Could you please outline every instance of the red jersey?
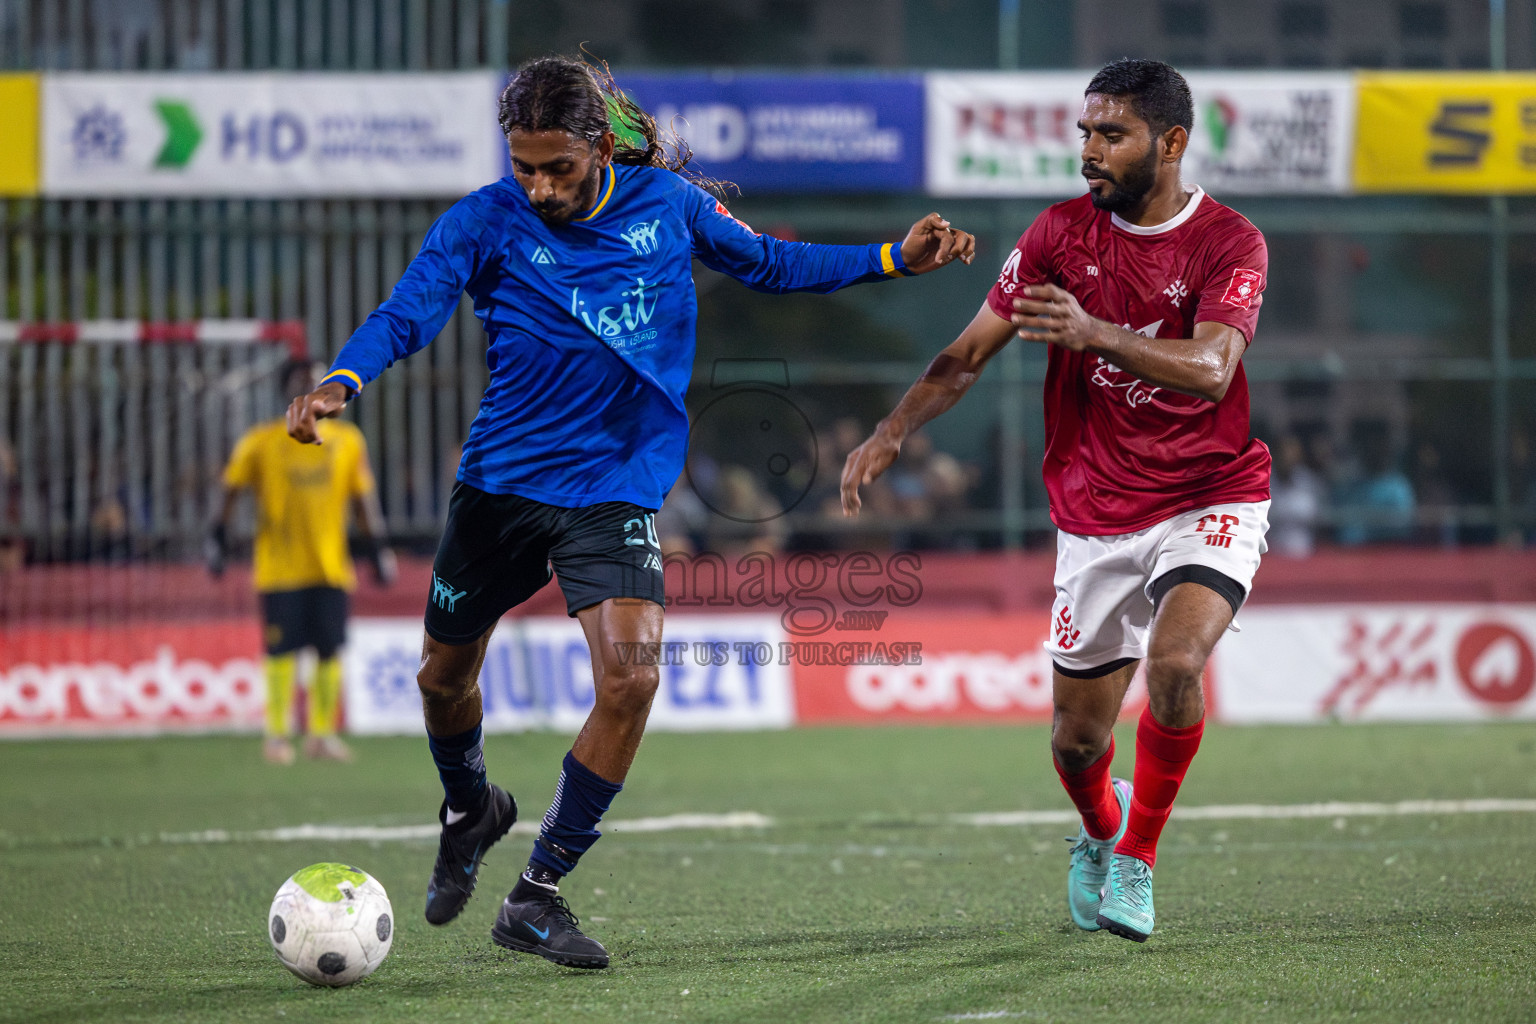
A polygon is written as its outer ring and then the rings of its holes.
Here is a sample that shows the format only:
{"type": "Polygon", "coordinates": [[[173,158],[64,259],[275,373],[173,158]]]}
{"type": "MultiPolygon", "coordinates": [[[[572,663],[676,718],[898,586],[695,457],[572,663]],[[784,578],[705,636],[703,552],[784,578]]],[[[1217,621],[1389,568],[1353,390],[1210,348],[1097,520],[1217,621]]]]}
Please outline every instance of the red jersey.
{"type": "MultiPolygon", "coordinates": [[[[1270,453],[1263,443],[1249,437],[1249,395],[1241,363],[1223,399],[1216,403],[1147,384],[1099,356],[1051,345],[1044,392],[1045,450],[1043,473],[1054,523],[1064,531],[1088,536],[1138,532],[1190,508],[1269,499],[1270,453]]],[[[1217,321],[1239,329],[1251,344],[1267,273],[1267,249],[1262,235],[1248,220],[1196,189],[1180,213],[1162,225],[1141,227],[1093,207],[1089,194],[1051,207],[1038,216],[1010,254],[987,300],[992,311],[1006,319],[1013,315],[1012,300],[1028,285],[1053,283],[1072,293],[1088,314],[1151,338],[1192,338],[1196,322],[1217,321]]]]}

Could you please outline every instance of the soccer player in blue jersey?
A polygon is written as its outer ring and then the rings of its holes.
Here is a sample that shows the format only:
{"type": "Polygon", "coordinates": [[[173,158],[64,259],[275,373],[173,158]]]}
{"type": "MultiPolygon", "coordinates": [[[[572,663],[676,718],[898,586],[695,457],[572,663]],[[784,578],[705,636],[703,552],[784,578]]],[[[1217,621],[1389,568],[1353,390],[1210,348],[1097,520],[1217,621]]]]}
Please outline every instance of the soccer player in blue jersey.
{"type": "Polygon", "coordinates": [[[500,99],[500,124],[508,139],[514,174],[463,198],[436,222],[390,297],[353,334],[316,390],[293,401],[288,430],[297,441],[317,443],[316,419],[335,415],[387,367],[435,338],[466,290],[488,336],[489,383],[465,445],[434,566],[419,683],[430,747],[445,790],[438,857],[429,883],[426,916],[433,925],[452,921],[470,898],[483,856],[517,819],[515,800],[485,776],[478,672],[498,618],[558,576],[570,614],[581,622],[594,664],[595,703],[562,768],[525,872],[501,906],[492,934],[495,943],[574,967],[607,967],[607,950],[582,932],[557,886],[600,835],[596,827],[629,773],[658,683],[658,669],[618,653],[661,642],[664,576],[652,518],[683,467],[688,427],[684,398],[694,359],[697,304],[692,278],[693,258],[762,292],[832,291],[852,284],[920,274],[974,255],[974,239],[932,213],[913,226],[901,244],[838,246],[791,243],[756,234],[705,190],[677,173],[688,161],[686,145],[663,146],[656,123],[620,94],[609,76],[581,62],[547,57],[521,67],[500,99]],[[610,122],[610,101],[646,147],[618,144],[610,122]]]}

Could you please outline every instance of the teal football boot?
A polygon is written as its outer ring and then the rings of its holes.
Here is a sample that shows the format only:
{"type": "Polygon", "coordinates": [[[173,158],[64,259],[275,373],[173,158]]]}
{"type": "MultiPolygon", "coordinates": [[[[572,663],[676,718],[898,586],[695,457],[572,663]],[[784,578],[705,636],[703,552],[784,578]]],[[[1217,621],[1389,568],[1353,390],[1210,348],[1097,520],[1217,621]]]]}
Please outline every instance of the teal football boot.
{"type": "Polygon", "coordinates": [[[1154,912],[1152,882],[1152,868],[1144,861],[1129,855],[1114,854],[1111,860],[1107,882],[1096,920],[1100,927],[1122,937],[1144,943],[1154,929],[1154,912]]]}
{"type": "Polygon", "coordinates": [[[1074,844],[1070,852],[1068,879],[1068,905],[1073,922],[1081,929],[1088,931],[1099,930],[1100,925],[1096,920],[1114,846],[1123,836],[1127,827],[1132,791],[1131,783],[1122,779],[1112,779],[1112,785],[1121,809],[1121,822],[1114,837],[1102,840],[1091,838],[1080,824],[1078,836],[1065,838],[1074,844]]]}

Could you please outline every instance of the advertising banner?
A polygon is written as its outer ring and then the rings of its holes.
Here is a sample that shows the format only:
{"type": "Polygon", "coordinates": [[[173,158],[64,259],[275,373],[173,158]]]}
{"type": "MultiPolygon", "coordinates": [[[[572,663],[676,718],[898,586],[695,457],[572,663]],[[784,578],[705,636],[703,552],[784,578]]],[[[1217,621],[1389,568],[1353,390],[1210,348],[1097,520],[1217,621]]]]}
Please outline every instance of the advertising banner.
{"type": "Polygon", "coordinates": [[[1216,650],[1215,679],[1220,720],[1228,723],[1406,720],[1445,721],[1536,718],[1536,605],[1444,605],[1402,604],[1244,608],[1240,616],[1242,632],[1226,636],[1216,650]]]}
{"type": "Polygon", "coordinates": [[[0,135],[5,141],[0,147],[0,196],[29,196],[37,194],[39,183],[39,75],[21,73],[17,74],[0,74],[0,135]]]}
{"type": "Polygon", "coordinates": [[[1359,76],[1360,125],[1354,172],[1357,189],[1372,192],[1458,193],[1536,193],[1536,74],[1373,73],[1359,76]]]}
{"type": "MultiPolygon", "coordinates": [[[[660,683],[647,728],[673,731],[780,728],[795,721],[790,666],[778,656],[784,633],[776,617],[756,615],[697,617],[668,615],[664,644],[654,650],[640,646],[619,655],[659,666],[660,683]]],[[[511,732],[539,728],[578,730],[594,703],[592,664],[579,622],[569,617],[506,619],[492,636],[480,679],[486,732],[511,732]]],[[[415,619],[359,619],[350,624],[345,666],[348,727],[354,733],[421,733],[423,728],[416,674],[420,662],[421,620],[415,619]]]]}
{"type": "MultiPolygon", "coordinates": [[[[1032,615],[950,616],[891,613],[858,632],[838,635],[835,643],[795,645],[795,683],[799,722],[868,723],[934,721],[993,721],[1050,722],[1052,715],[1052,669],[1050,656],[1042,646],[1050,631],[1050,609],[1032,615]]],[[[1145,703],[1145,684],[1139,676],[1133,683],[1121,715],[1135,717],[1145,703]]]]}
{"type": "Polygon", "coordinates": [[[910,192],[922,189],[923,147],[923,78],[919,75],[810,75],[707,73],[655,75],[620,74],[619,83],[665,129],[669,127],[686,140],[696,159],[689,165],[708,177],[734,183],[749,195],[777,192],[910,192]]]}
{"type": "Polygon", "coordinates": [[[0,737],[76,734],[124,734],[219,730],[259,730],[262,724],[265,686],[260,657],[260,632],[254,618],[205,622],[103,626],[63,625],[0,630],[0,737]]]}
{"type": "MultiPolygon", "coordinates": [[[[1184,180],[1199,184],[1217,196],[1249,194],[1327,194],[1348,192],[1355,89],[1348,73],[1192,74],[1188,76],[1195,104],[1195,123],[1183,169],[1184,180]]],[[[1089,76],[1084,72],[1055,73],[934,73],[927,76],[927,186],[930,193],[943,196],[1031,196],[1065,199],[1086,191],[1079,172],[1081,137],[1076,126],[1089,76]]]]}
{"type": "Polygon", "coordinates": [[[429,74],[51,74],[45,77],[43,100],[43,190],[48,195],[459,196],[500,177],[504,161],[496,115],[494,72],[429,74]]]}

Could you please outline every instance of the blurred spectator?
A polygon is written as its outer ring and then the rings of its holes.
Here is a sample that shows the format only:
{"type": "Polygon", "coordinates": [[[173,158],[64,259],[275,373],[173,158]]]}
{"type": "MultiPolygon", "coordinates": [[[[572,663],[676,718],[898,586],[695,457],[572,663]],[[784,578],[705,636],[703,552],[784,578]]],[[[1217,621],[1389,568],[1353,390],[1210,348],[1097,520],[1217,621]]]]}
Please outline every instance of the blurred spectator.
{"type": "Polygon", "coordinates": [[[1500,539],[1506,543],[1518,545],[1523,541],[1528,543],[1536,542],[1536,452],[1533,448],[1530,432],[1521,424],[1513,429],[1510,436],[1508,450],[1511,493],[1517,523],[1511,535],[1500,539]]]}
{"type": "Polygon", "coordinates": [[[18,465],[14,449],[6,437],[0,434],[0,575],[19,569],[24,559],[24,546],[20,538],[12,534],[18,515],[18,465]]]}
{"type": "Polygon", "coordinates": [[[751,470],[738,466],[728,465],[721,469],[715,490],[704,502],[712,512],[705,534],[706,549],[723,555],[729,561],[749,552],[777,553],[783,549],[787,531],[782,508],[760,485],[751,470]]]}
{"type": "Polygon", "coordinates": [[[673,554],[695,555],[701,550],[704,536],[711,514],[709,510],[694,492],[687,475],[683,474],[674,485],[655,517],[654,523],[660,548],[664,557],[673,554]]]}
{"type": "Polygon", "coordinates": [[[96,0],[92,5],[91,17],[97,38],[97,59],[102,67],[108,69],[131,69],[146,65],[152,34],[164,29],[158,4],[153,0],[96,0]]]}
{"type": "Polygon", "coordinates": [[[1314,551],[1316,529],[1326,507],[1327,487],[1320,475],[1307,465],[1301,439],[1288,433],[1275,446],[1267,540],[1270,550],[1284,556],[1300,558],[1308,556],[1314,551]]]}
{"type": "Polygon", "coordinates": [[[1338,511],[1337,542],[1346,546],[1385,542],[1401,542],[1411,539],[1414,520],[1415,496],[1411,482],[1395,465],[1387,423],[1379,421],[1357,422],[1354,432],[1360,465],[1359,474],[1340,488],[1335,505],[1338,511]]]}
{"type": "Polygon", "coordinates": [[[1421,543],[1450,547],[1457,544],[1457,499],[1444,471],[1439,451],[1431,442],[1422,442],[1415,448],[1412,478],[1412,489],[1420,510],[1417,538],[1421,543]]]}

